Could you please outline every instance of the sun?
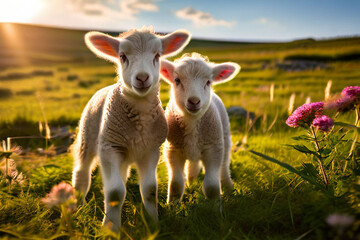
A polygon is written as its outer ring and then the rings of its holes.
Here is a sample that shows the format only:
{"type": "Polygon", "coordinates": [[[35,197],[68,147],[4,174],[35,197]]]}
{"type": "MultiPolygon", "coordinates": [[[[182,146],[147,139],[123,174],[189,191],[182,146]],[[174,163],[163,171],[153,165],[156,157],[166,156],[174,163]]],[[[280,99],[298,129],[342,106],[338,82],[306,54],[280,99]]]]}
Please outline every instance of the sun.
{"type": "Polygon", "coordinates": [[[26,23],[30,21],[40,10],[42,6],[42,0],[0,0],[0,22],[21,22],[26,23]]]}

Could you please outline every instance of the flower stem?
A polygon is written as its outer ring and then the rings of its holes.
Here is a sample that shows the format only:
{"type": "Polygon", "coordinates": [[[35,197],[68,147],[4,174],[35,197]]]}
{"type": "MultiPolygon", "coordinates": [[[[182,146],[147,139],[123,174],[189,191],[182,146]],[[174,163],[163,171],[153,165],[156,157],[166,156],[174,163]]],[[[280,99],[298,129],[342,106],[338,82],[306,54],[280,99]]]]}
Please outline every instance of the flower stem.
{"type": "Polygon", "coordinates": [[[356,105],[358,106],[355,106],[355,111],[356,115],[355,126],[358,127],[360,126],[360,105],[356,105]]]}
{"type": "Polygon", "coordinates": [[[317,157],[317,161],[319,165],[321,172],[323,176],[325,185],[326,187],[328,186],[328,182],[327,178],[323,165],[321,161],[321,153],[319,152],[320,148],[319,145],[315,132],[314,128],[311,125],[310,129],[311,128],[314,139],[316,149],[319,154],[319,157],[317,157]]]}

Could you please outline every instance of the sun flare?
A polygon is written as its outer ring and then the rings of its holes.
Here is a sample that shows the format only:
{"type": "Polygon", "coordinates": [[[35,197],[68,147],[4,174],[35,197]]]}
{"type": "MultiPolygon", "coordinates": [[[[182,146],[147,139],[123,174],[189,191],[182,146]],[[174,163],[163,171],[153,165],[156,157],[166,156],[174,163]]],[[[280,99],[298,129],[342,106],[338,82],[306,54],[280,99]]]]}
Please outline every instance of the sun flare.
{"type": "Polygon", "coordinates": [[[42,6],[42,1],[40,0],[12,0],[8,1],[4,0],[0,0],[0,22],[21,22],[25,23],[32,19],[38,13],[42,6]]]}

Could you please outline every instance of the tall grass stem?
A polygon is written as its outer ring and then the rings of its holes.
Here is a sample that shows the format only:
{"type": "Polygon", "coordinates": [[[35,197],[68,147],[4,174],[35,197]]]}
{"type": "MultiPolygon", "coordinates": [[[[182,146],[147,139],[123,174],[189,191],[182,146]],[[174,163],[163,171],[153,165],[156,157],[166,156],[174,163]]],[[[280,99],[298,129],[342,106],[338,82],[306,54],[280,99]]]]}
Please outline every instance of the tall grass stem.
{"type": "Polygon", "coordinates": [[[272,83],[270,87],[270,102],[273,102],[274,98],[274,83],[272,83]]]}
{"type": "Polygon", "coordinates": [[[296,94],[294,93],[292,93],[289,99],[288,115],[291,115],[294,109],[294,105],[296,94]]]}
{"type": "Polygon", "coordinates": [[[357,105],[355,108],[356,117],[355,124],[356,127],[360,127],[360,105],[357,105]]]}
{"type": "Polygon", "coordinates": [[[329,80],[325,89],[325,100],[326,100],[330,99],[331,91],[332,84],[332,80],[329,80]]]}

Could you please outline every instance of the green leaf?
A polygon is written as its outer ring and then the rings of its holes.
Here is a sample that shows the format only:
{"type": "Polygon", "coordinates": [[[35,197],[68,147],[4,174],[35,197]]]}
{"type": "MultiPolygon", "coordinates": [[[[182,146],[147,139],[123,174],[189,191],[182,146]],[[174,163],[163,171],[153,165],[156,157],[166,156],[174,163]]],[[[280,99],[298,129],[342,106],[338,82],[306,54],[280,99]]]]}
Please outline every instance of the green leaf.
{"type": "Polygon", "coordinates": [[[327,157],[325,160],[324,158],[323,165],[325,168],[330,164],[331,164],[331,163],[334,159],[330,157],[327,157]]]}
{"type": "Polygon", "coordinates": [[[291,147],[300,152],[307,154],[312,154],[316,156],[320,155],[316,152],[311,150],[304,145],[285,145],[291,147]]]}
{"type": "Polygon", "coordinates": [[[306,141],[311,140],[314,138],[312,138],[307,135],[302,135],[298,136],[292,137],[293,140],[308,140],[306,141]]]}
{"type": "Polygon", "coordinates": [[[346,194],[347,192],[348,194],[349,189],[348,185],[346,181],[338,180],[336,183],[335,191],[335,195],[338,197],[340,197],[346,194]]]}
{"type": "Polygon", "coordinates": [[[299,171],[303,174],[309,177],[315,178],[315,180],[318,176],[318,172],[316,168],[313,164],[309,163],[303,163],[302,166],[303,166],[301,170],[299,171]]]}
{"type": "Polygon", "coordinates": [[[296,174],[305,180],[317,187],[323,190],[325,190],[324,186],[323,186],[305,175],[300,172],[296,169],[290,165],[286,163],[282,162],[278,160],[263,154],[252,150],[250,150],[250,152],[269,161],[277,164],[291,172],[296,174]]]}
{"type": "Polygon", "coordinates": [[[355,126],[355,125],[350,124],[342,122],[335,122],[334,125],[339,126],[350,128],[355,130],[355,132],[356,130],[359,135],[360,133],[360,128],[355,126]]]}
{"type": "Polygon", "coordinates": [[[330,154],[332,151],[332,149],[328,148],[322,148],[319,150],[321,154],[325,155],[325,156],[330,154]]]}

